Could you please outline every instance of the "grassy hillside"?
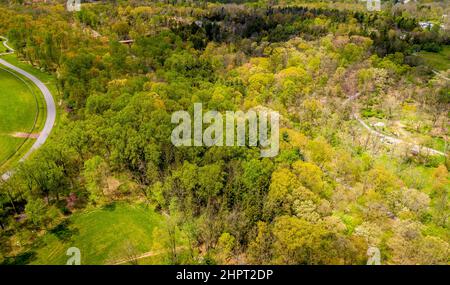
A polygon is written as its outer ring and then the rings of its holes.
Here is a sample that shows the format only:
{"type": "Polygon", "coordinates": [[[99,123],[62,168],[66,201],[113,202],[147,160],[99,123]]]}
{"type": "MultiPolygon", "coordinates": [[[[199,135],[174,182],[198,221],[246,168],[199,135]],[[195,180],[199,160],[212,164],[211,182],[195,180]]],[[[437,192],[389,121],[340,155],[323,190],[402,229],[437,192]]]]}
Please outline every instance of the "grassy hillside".
{"type": "Polygon", "coordinates": [[[117,203],[106,206],[102,208],[75,214],[69,219],[52,229],[39,240],[34,248],[26,254],[27,258],[23,260],[25,263],[38,264],[65,264],[68,258],[66,252],[69,247],[78,247],[81,252],[81,264],[110,264],[128,257],[130,245],[132,245],[134,254],[139,255],[152,250],[153,241],[152,234],[155,227],[160,226],[163,220],[162,216],[143,206],[137,205],[131,205],[123,203],[117,203]]]}
{"type": "Polygon", "coordinates": [[[427,64],[433,68],[442,71],[446,71],[444,70],[450,69],[450,46],[446,45],[448,46],[444,46],[442,50],[438,53],[432,52],[423,51],[419,53],[424,59],[427,64]]]}

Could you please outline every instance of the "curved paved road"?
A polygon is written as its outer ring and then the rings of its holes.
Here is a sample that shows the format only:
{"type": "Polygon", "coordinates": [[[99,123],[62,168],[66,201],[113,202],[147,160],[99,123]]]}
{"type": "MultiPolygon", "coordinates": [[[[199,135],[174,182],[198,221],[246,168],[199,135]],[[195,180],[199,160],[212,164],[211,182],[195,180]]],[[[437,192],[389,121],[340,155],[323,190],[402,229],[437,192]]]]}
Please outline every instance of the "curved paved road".
{"type": "MultiPolygon", "coordinates": [[[[38,78],[31,74],[19,68],[0,58],[0,64],[5,66],[10,69],[24,76],[30,80],[39,88],[43,95],[46,103],[47,115],[45,123],[43,128],[38,137],[33,145],[28,151],[20,160],[21,162],[28,158],[31,154],[33,152],[43,145],[47,139],[54,125],[56,118],[56,108],[54,100],[52,95],[48,88],[38,78]]],[[[0,177],[4,180],[9,179],[11,175],[11,171],[7,172],[0,177]]],[[[4,38],[6,40],[2,43],[13,52],[14,50],[6,44],[7,40],[8,39],[4,38]]]]}

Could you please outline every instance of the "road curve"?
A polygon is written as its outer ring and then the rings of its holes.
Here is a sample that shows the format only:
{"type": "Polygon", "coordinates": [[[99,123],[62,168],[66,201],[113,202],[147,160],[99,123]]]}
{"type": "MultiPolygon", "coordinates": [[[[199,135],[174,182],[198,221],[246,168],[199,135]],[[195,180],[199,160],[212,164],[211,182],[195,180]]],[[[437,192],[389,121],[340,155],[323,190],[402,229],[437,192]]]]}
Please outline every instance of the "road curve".
{"type": "MultiPolygon", "coordinates": [[[[40,90],[43,95],[46,104],[47,114],[46,120],[43,128],[35,142],[25,155],[20,159],[20,163],[21,162],[28,158],[32,153],[43,145],[49,136],[53,127],[55,123],[56,117],[56,107],[54,99],[51,93],[44,83],[40,81],[37,77],[19,68],[0,58],[0,64],[24,76],[33,82],[40,90]]],[[[1,179],[6,180],[10,178],[12,172],[10,171],[2,175],[1,179]]],[[[3,42],[5,46],[12,51],[15,51],[5,44],[6,42],[3,42]]]]}

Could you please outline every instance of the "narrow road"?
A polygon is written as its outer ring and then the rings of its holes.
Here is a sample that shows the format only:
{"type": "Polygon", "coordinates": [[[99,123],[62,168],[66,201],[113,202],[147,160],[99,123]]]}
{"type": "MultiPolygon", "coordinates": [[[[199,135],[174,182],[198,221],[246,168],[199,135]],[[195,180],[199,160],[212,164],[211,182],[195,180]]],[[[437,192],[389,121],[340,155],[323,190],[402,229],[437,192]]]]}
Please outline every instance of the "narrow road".
{"type": "MultiPolygon", "coordinates": [[[[20,163],[21,162],[28,158],[32,153],[43,145],[47,139],[50,134],[55,122],[56,118],[56,108],[54,100],[52,95],[46,85],[33,75],[19,68],[0,58],[0,64],[24,76],[33,82],[40,90],[43,95],[46,104],[47,114],[46,120],[43,128],[35,142],[25,155],[20,159],[20,163]]],[[[13,172],[9,171],[7,173],[3,174],[1,178],[4,180],[8,180],[13,172]]],[[[1,37],[6,40],[2,42],[12,53],[15,50],[7,45],[7,38],[1,37]]]]}
{"type": "MultiPolygon", "coordinates": [[[[359,116],[355,110],[352,111],[353,117],[367,130],[372,134],[380,138],[382,142],[389,144],[397,145],[402,144],[409,146],[413,152],[418,153],[429,155],[441,155],[445,156],[447,155],[443,152],[430,148],[411,143],[401,140],[401,139],[385,135],[373,129],[362,120],[359,116]]],[[[360,93],[356,93],[346,99],[342,104],[345,105],[352,101],[356,99],[360,96],[360,93]]]]}

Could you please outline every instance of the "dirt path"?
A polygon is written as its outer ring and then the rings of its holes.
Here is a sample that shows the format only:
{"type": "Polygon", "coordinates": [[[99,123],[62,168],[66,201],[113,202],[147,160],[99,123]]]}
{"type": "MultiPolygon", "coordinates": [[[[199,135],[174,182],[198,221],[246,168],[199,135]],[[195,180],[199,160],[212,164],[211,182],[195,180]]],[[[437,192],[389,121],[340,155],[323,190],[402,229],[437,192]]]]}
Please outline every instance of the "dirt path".
{"type": "Polygon", "coordinates": [[[14,53],[15,50],[12,48],[7,44],[8,40],[8,39],[2,36],[0,36],[1,40],[2,39],[4,40],[2,41],[4,46],[8,51],[4,53],[0,53],[0,55],[10,54],[14,53]]]}
{"type": "Polygon", "coordinates": [[[14,133],[10,136],[17,138],[30,138],[37,139],[39,137],[39,133],[27,133],[21,132],[18,132],[14,133]]]}
{"type": "Polygon", "coordinates": [[[114,265],[119,265],[134,261],[136,261],[145,258],[162,254],[164,252],[162,251],[150,251],[136,257],[128,258],[119,260],[112,263],[114,265]]]}
{"type": "MultiPolygon", "coordinates": [[[[156,256],[164,253],[165,252],[161,250],[159,251],[150,251],[142,254],[136,257],[127,258],[116,261],[113,262],[112,265],[119,265],[127,263],[132,261],[136,261],[141,259],[153,256],[156,256]]],[[[180,250],[186,248],[183,246],[179,246],[181,247],[176,247],[176,251],[178,252],[180,250]]]]}

